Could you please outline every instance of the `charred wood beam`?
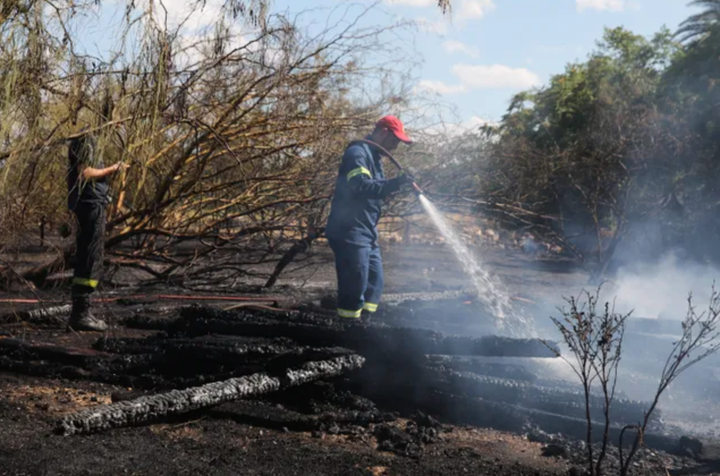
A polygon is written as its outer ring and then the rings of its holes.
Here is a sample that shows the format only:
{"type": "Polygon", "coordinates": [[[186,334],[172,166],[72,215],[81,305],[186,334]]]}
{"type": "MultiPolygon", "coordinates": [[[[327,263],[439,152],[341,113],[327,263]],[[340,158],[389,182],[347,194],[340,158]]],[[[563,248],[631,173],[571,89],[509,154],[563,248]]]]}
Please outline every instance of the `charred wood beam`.
{"type": "Polygon", "coordinates": [[[452,310],[448,309],[447,314],[448,319],[445,320],[436,313],[433,313],[433,318],[427,318],[426,312],[433,312],[424,310],[415,312],[407,315],[397,314],[390,318],[382,317],[377,321],[393,327],[410,327],[430,330],[447,334],[453,334],[473,336],[477,336],[493,334],[497,334],[497,327],[492,319],[478,319],[478,314],[472,313],[473,319],[467,318],[468,314],[468,309],[462,311],[466,317],[466,322],[452,322],[452,310]]]}
{"type": "Polygon", "coordinates": [[[119,354],[122,359],[131,361],[133,356],[153,356],[155,360],[154,368],[141,368],[145,372],[152,371],[167,378],[175,377],[202,376],[228,378],[247,374],[263,370],[282,368],[311,360],[323,360],[331,357],[350,353],[349,350],[337,347],[329,348],[322,347],[312,348],[301,346],[285,338],[268,339],[227,336],[207,336],[194,339],[181,338],[177,339],[152,336],[144,339],[113,339],[101,338],[92,346],[96,349],[119,354]],[[183,369],[178,369],[179,364],[183,369]]]}
{"type": "Polygon", "coordinates": [[[208,384],[183,390],[176,390],[163,394],[141,397],[134,400],[93,407],[66,416],[57,422],[56,431],[65,435],[90,433],[103,430],[145,423],[173,415],[177,415],[254,395],[267,393],[325,378],[336,376],[361,367],[365,360],[357,355],[347,355],[329,360],[308,362],[297,368],[289,369],[275,375],[260,373],[208,384]]]}
{"type": "Polygon", "coordinates": [[[100,338],[91,346],[97,350],[119,354],[140,354],[161,352],[165,353],[169,352],[189,358],[193,357],[224,360],[230,357],[245,356],[270,357],[290,352],[298,351],[298,345],[286,338],[265,338],[234,336],[208,336],[194,339],[190,338],[164,338],[156,336],[151,336],[143,339],[131,338],[100,338]]]}
{"type": "Polygon", "coordinates": [[[299,254],[305,251],[311,247],[313,241],[324,233],[324,227],[311,231],[309,234],[298,241],[287,251],[283,255],[277,264],[273,272],[265,284],[264,288],[270,288],[274,286],[282,272],[295,258],[299,254]]]}
{"type": "MultiPolygon", "coordinates": [[[[553,358],[557,355],[538,339],[519,339],[496,336],[485,336],[477,338],[444,335],[434,331],[410,328],[398,328],[377,324],[358,322],[343,322],[339,320],[305,313],[272,313],[261,311],[223,311],[199,306],[181,309],[181,317],[170,325],[168,329],[173,334],[192,335],[222,334],[261,337],[287,337],[298,343],[315,347],[342,346],[374,356],[383,356],[395,359],[402,355],[412,358],[418,358],[424,354],[465,355],[507,357],[536,357],[553,358]]],[[[557,349],[557,344],[548,343],[557,349]]]]}
{"type": "Polygon", "coordinates": [[[260,339],[213,336],[200,339],[195,343],[188,339],[173,340],[154,337],[143,339],[101,339],[95,343],[96,350],[30,342],[0,337],[0,368],[21,373],[46,376],[99,381],[138,388],[183,388],[265,371],[279,371],[313,360],[325,360],[350,354],[350,350],[339,348],[311,348],[299,346],[286,339],[260,339]]]}
{"type": "MultiPolygon", "coordinates": [[[[586,413],[584,396],[579,386],[576,391],[570,391],[536,385],[531,383],[514,380],[475,375],[470,373],[427,371],[435,374],[434,385],[435,389],[451,394],[479,397],[488,400],[518,405],[555,414],[581,418],[585,418],[586,413]]],[[[615,398],[612,403],[611,418],[614,423],[632,424],[641,421],[651,403],[621,398],[615,398]]],[[[598,395],[590,395],[591,418],[595,421],[604,421],[603,407],[604,403],[603,397],[598,395]]],[[[653,420],[657,421],[661,416],[661,412],[653,413],[653,420]]],[[[432,375],[428,375],[428,381],[433,381],[432,375]]]]}
{"type": "MultiPolygon", "coordinates": [[[[393,405],[392,396],[403,396],[406,400],[405,406],[411,408],[418,407],[422,409],[429,409],[427,398],[431,395],[436,395],[431,404],[442,407],[447,404],[439,401],[439,395],[452,395],[478,397],[484,400],[506,403],[555,414],[585,418],[584,395],[579,391],[542,387],[529,382],[483,376],[425,367],[420,363],[413,365],[407,362],[401,363],[390,369],[383,362],[369,361],[367,365],[350,380],[344,383],[350,391],[374,400],[378,403],[393,405]]],[[[625,399],[616,398],[613,403],[611,415],[613,422],[634,423],[642,418],[649,404],[625,399]]],[[[601,396],[591,395],[591,417],[597,421],[603,421],[601,396]]],[[[657,421],[658,415],[652,421],[657,421]]]]}
{"type": "Polygon", "coordinates": [[[461,372],[468,372],[489,377],[495,377],[530,382],[537,380],[537,376],[533,373],[529,371],[521,365],[503,364],[490,363],[480,362],[474,359],[461,357],[442,355],[428,355],[426,358],[426,363],[429,367],[441,370],[451,370],[461,372]]]}
{"type": "Polygon", "coordinates": [[[24,310],[6,314],[0,317],[0,323],[29,322],[35,324],[46,324],[50,323],[55,324],[64,320],[59,318],[60,315],[69,315],[72,307],[71,305],[63,305],[59,306],[54,306],[43,308],[24,310]]]}
{"type": "Polygon", "coordinates": [[[0,355],[26,360],[41,359],[46,359],[54,362],[80,366],[87,365],[98,360],[107,360],[113,357],[109,354],[90,349],[70,347],[65,347],[53,344],[38,342],[27,341],[11,338],[0,338],[0,355]]]}
{"type": "Polygon", "coordinates": [[[0,370],[21,374],[34,376],[58,378],[76,379],[80,380],[89,378],[88,372],[79,367],[63,364],[49,364],[45,361],[34,361],[16,360],[0,354],[0,370]]]}
{"type": "Polygon", "coordinates": [[[468,289],[454,290],[438,292],[401,293],[383,295],[383,303],[392,303],[396,305],[402,304],[407,305],[412,305],[422,303],[440,301],[449,301],[456,302],[460,300],[468,300],[477,297],[477,290],[468,289]]]}
{"type": "Polygon", "coordinates": [[[223,406],[210,412],[209,416],[216,418],[231,419],[237,422],[257,426],[276,429],[287,429],[297,431],[323,431],[340,432],[338,425],[356,425],[366,427],[371,424],[395,421],[396,417],[392,414],[375,409],[371,410],[359,410],[337,409],[316,415],[310,415],[260,401],[248,401],[240,400],[223,406]]]}

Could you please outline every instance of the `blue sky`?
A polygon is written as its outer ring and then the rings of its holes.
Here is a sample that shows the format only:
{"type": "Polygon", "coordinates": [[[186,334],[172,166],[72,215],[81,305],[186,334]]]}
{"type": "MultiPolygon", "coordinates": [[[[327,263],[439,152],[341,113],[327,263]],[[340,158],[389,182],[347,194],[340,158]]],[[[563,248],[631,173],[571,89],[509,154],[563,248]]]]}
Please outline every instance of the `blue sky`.
{"type": "MultiPolygon", "coordinates": [[[[512,95],[521,90],[546,83],[552,74],[560,73],[567,63],[585,58],[601,37],[604,27],[623,26],[638,34],[652,35],[664,25],[674,31],[680,22],[693,13],[684,0],[455,0],[452,19],[442,18],[435,0],[380,0],[368,17],[368,21],[383,23],[398,17],[425,22],[428,31],[419,30],[414,33],[415,48],[422,54],[423,63],[417,72],[418,86],[441,95],[441,99],[456,106],[460,120],[468,124],[489,120],[498,120],[504,112],[512,95]]],[[[336,0],[274,0],[273,10],[295,12],[308,9],[317,9],[313,15],[319,19],[327,17],[329,10],[343,4],[361,3],[336,0]]]]}
{"type": "MultiPolygon", "coordinates": [[[[336,20],[341,16],[347,17],[372,7],[360,25],[389,25],[400,20],[419,21],[419,27],[406,31],[398,45],[422,61],[413,72],[414,88],[429,97],[437,95],[438,100],[454,107],[458,114],[447,118],[470,126],[487,121],[497,121],[504,113],[511,97],[518,91],[545,84],[551,75],[562,72],[568,62],[584,59],[601,37],[604,27],[623,26],[638,34],[651,35],[665,25],[674,31],[682,21],[694,12],[686,4],[686,0],[453,0],[453,13],[450,18],[441,16],[436,0],[271,0],[271,12],[294,14],[302,13],[299,24],[322,28],[330,18],[336,20]]],[[[123,1],[105,2],[99,18],[86,28],[87,45],[91,51],[98,51],[109,36],[104,25],[122,15],[123,1]]],[[[193,15],[188,22],[191,32],[212,25],[221,0],[208,0],[205,11],[193,15]]],[[[187,0],[163,0],[171,14],[178,16],[191,1],[187,0]]]]}

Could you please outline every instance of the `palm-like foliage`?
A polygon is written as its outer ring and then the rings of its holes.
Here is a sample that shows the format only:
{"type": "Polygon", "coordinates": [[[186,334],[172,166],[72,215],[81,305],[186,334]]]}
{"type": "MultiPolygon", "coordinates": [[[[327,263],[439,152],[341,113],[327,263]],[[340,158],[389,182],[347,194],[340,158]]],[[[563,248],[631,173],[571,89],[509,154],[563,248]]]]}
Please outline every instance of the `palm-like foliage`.
{"type": "Polygon", "coordinates": [[[689,42],[696,43],[704,40],[720,27],[720,0],[694,0],[688,4],[690,6],[703,8],[703,11],[691,16],[681,23],[676,35],[681,42],[689,42]]]}
{"type": "Polygon", "coordinates": [[[444,14],[450,11],[451,5],[451,1],[449,0],[438,0],[438,5],[442,12],[444,14]]]}

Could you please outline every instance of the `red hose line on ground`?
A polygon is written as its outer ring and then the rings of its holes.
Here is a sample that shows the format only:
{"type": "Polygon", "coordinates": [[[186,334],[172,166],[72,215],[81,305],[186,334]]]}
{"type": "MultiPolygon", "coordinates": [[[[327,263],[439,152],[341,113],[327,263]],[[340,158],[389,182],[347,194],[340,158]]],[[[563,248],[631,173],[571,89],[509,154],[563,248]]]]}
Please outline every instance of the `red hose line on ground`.
{"type": "MultiPolygon", "coordinates": [[[[274,302],[281,299],[274,297],[231,296],[196,296],[174,295],[161,295],[138,295],[120,296],[109,298],[102,298],[92,299],[93,302],[99,302],[104,303],[117,301],[121,299],[132,299],[153,298],[159,300],[188,300],[227,301],[234,301],[239,302],[243,301],[262,302],[274,302]]],[[[65,302],[64,300],[52,299],[45,300],[35,299],[6,298],[0,299],[0,303],[24,303],[28,304],[43,303],[65,302]]]]}

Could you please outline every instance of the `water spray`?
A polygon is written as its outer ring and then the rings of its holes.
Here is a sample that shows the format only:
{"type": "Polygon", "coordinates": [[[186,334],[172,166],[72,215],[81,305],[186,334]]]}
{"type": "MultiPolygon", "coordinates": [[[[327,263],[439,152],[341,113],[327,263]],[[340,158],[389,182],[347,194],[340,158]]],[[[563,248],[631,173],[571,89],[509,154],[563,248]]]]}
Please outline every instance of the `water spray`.
{"type": "MultiPolygon", "coordinates": [[[[426,196],[420,187],[413,180],[412,187],[418,197],[421,204],[437,228],[445,238],[465,272],[472,282],[478,297],[495,317],[498,329],[516,336],[533,336],[535,332],[533,322],[520,314],[512,305],[510,295],[501,282],[487,270],[483,263],[479,261],[463,242],[458,234],[426,196]]],[[[406,173],[403,167],[386,149],[374,142],[366,139],[361,139],[357,142],[363,142],[379,149],[381,153],[385,155],[401,173],[406,173]]]]}

